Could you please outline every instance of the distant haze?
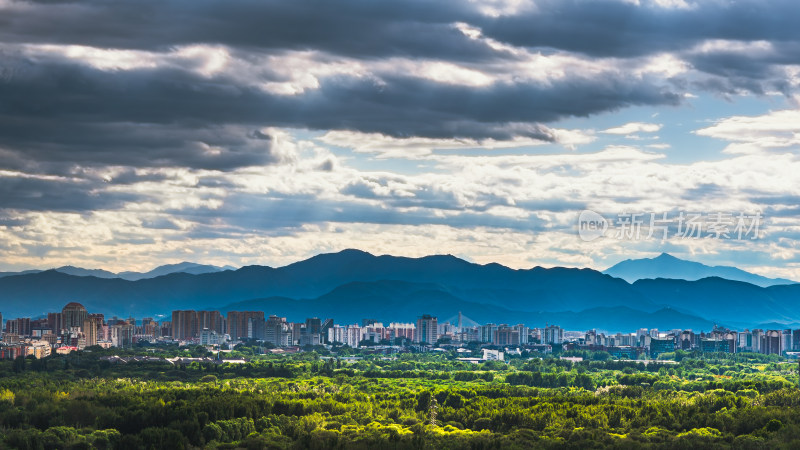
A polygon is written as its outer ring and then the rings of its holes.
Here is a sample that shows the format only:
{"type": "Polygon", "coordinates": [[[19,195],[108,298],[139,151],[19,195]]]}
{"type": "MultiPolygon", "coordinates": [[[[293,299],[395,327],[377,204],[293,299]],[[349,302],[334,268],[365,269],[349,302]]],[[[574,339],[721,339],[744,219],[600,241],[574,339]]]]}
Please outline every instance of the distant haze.
{"type": "MultiPolygon", "coordinates": [[[[87,269],[71,266],[64,266],[52,269],[57,272],[75,276],[103,278],[118,278],[131,281],[156,277],[176,273],[200,274],[217,272],[227,270],[236,270],[231,266],[219,267],[211,265],[207,265],[187,262],[163,265],[145,273],[125,271],[125,272],[115,273],[101,269],[87,269]]],[[[0,278],[7,276],[41,272],[42,270],[29,270],[21,272],[8,272],[0,273],[0,278]]]]}
{"type": "Polygon", "coordinates": [[[734,267],[724,266],[709,266],[696,262],[682,260],[668,254],[663,253],[657,257],[623,261],[607,269],[604,273],[620,278],[632,283],[641,279],[666,278],[670,279],[695,280],[710,277],[717,277],[745,282],[763,287],[775,285],[792,284],[797,282],[791,280],[767,278],[756,274],[750,273],[734,267]]]}
{"type": "Polygon", "coordinates": [[[338,253],[320,255],[282,267],[248,266],[237,270],[215,271],[201,274],[175,273],[132,281],[122,279],[71,275],[52,270],[0,278],[0,309],[5,317],[36,316],[59,310],[69,301],[79,301],[91,311],[127,317],[164,316],[177,309],[260,310],[298,320],[314,316],[334,319],[340,323],[356,323],[365,318],[373,318],[383,321],[413,321],[419,314],[434,314],[444,319],[455,316],[458,312],[480,323],[524,323],[534,327],[554,322],[568,328],[584,329],[588,327],[614,331],[628,331],[643,327],[666,329],[675,328],[710,329],[715,323],[735,327],[753,327],[766,322],[787,324],[800,323],[800,284],[763,287],[739,281],[713,277],[693,281],[658,278],[631,283],[590,269],[550,268],[513,269],[497,264],[482,265],[468,262],[450,255],[436,255],[419,258],[377,256],[357,250],[346,250],[338,253]]]}

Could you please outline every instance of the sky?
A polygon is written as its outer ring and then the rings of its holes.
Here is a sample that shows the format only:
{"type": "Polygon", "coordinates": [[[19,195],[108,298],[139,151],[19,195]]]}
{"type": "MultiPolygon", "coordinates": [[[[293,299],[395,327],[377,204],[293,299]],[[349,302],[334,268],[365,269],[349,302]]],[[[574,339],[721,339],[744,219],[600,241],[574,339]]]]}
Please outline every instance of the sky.
{"type": "Polygon", "coordinates": [[[479,263],[497,262],[515,268],[562,266],[604,269],[626,258],[653,257],[662,252],[710,264],[733,265],[768,276],[800,279],[800,9],[795,0],[754,1],[624,0],[393,0],[280,1],[260,0],[0,1],[0,271],[70,265],[111,270],[148,270],[158,265],[186,260],[216,265],[283,265],[321,253],[355,247],[372,253],[411,256],[450,254],[479,263]],[[607,231],[591,240],[581,237],[579,219],[585,210],[604,218],[607,231]],[[665,235],[649,233],[654,216],[666,224],[665,235]]]}

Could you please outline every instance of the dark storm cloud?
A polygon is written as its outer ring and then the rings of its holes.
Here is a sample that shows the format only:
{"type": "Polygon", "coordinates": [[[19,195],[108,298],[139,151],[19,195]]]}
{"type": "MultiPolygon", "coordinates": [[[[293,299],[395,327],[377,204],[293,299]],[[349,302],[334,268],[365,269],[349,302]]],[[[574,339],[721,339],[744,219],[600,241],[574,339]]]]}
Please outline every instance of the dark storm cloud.
{"type": "Polygon", "coordinates": [[[113,175],[114,176],[106,180],[108,183],[116,185],[128,185],[143,182],[157,182],[166,181],[169,177],[162,173],[138,173],[134,170],[129,168],[113,175]]]}
{"type": "Polygon", "coordinates": [[[759,41],[800,41],[800,29],[796,25],[800,19],[800,11],[795,0],[776,0],[772,1],[748,0],[734,2],[716,1],[694,1],[691,8],[662,8],[644,4],[639,6],[626,2],[611,0],[537,0],[535,10],[529,13],[499,18],[485,24],[482,29],[489,36],[517,46],[542,47],[578,52],[593,56],[627,57],[648,55],[666,51],[681,51],[706,40],[759,41]]]}
{"type": "Polygon", "coordinates": [[[240,99],[248,94],[233,86],[218,86],[181,71],[159,70],[110,73],[57,61],[33,65],[15,55],[6,55],[0,66],[12,67],[11,74],[0,81],[0,150],[10,153],[0,164],[4,168],[60,173],[73,165],[118,165],[138,167],[185,167],[224,170],[245,166],[270,164],[280,160],[272,151],[271,137],[238,123],[248,123],[247,117],[255,105],[240,99]]]}
{"type": "Polygon", "coordinates": [[[783,69],[784,66],[797,64],[800,59],[800,42],[779,42],[768,42],[767,47],[737,50],[733,48],[727,49],[715,49],[702,52],[688,53],[684,55],[685,60],[691,64],[693,68],[712,77],[700,82],[702,89],[730,94],[744,90],[760,95],[770,91],[778,91],[787,95],[791,94],[791,86],[783,69]]]}
{"type": "Polygon", "coordinates": [[[182,0],[178,1],[140,0],[129,4],[102,0],[76,2],[23,2],[35,6],[31,8],[10,9],[0,16],[0,40],[7,42],[75,44],[104,48],[163,50],[182,45],[201,43],[265,50],[318,50],[345,56],[382,58],[392,56],[457,59],[491,58],[497,53],[483,42],[467,39],[453,26],[455,22],[476,20],[480,17],[469,3],[450,0],[435,1],[409,0],[394,2],[378,2],[366,0],[325,1],[288,1],[252,0],[225,2],[210,0],[182,0]]]}
{"type": "Polygon", "coordinates": [[[583,116],[633,105],[678,104],[680,96],[655,80],[631,79],[628,75],[611,73],[602,79],[583,77],[579,74],[560,80],[554,80],[546,86],[532,83],[498,83],[485,87],[474,87],[443,84],[419,78],[398,76],[384,78],[385,84],[377,85],[365,80],[341,79],[329,80],[318,90],[309,93],[305,100],[313,107],[313,111],[294,110],[304,114],[292,118],[306,123],[312,128],[325,129],[354,129],[367,132],[377,132],[396,137],[421,136],[435,138],[490,138],[505,140],[520,136],[550,141],[554,139],[546,129],[530,122],[549,122],[571,116],[583,116]]]}
{"type": "Polygon", "coordinates": [[[147,200],[146,196],[137,194],[110,192],[99,188],[103,187],[84,180],[70,180],[15,177],[0,176],[0,210],[56,211],[73,212],[86,212],[101,209],[116,209],[128,202],[147,200]]]}
{"type": "Polygon", "coordinates": [[[538,0],[534,12],[501,18],[480,25],[486,36],[517,46],[581,53],[590,57],[630,58],[651,56],[666,52],[673,53],[688,62],[697,73],[709,75],[693,82],[692,86],[709,91],[728,94],[745,91],[761,95],[772,89],[789,95],[786,75],[779,70],[783,66],[796,64],[800,55],[800,11],[795,0],[781,0],[773,1],[751,0],[733,2],[701,1],[692,3],[691,8],[666,9],[648,5],[639,6],[615,0],[588,1],[580,0],[538,0]],[[709,51],[697,51],[697,47],[712,41],[726,41],[734,44],[769,43],[773,47],[769,50],[753,49],[736,50],[723,48],[709,51]]]}
{"type": "Polygon", "coordinates": [[[215,43],[244,48],[315,50],[358,57],[403,56],[472,59],[496,54],[483,43],[466,38],[452,27],[456,23],[467,23],[482,30],[489,37],[518,46],[576,51],[594,56],[639,56],[665,51],[681,50],[706,39],[792,41],[800,40],[800,29],[796,26],[800,13],[794,0],[749,0],[733,2],[714,1],[696,2],[689,9],[656,7],[645,1],[642,6],[615,0],[537,0],[532,8],[523,7],[517,14],[490,17],[479,13],[481,2],[408,0],[378,3],[370,0],[300,0],[296,1],[256,0],[221,2],[210,0],[183,0],[175,1],[141,0],[127,4],[104,0],[71,1],[19,2],[0,16],[0,39],[7,42],[78,44],[106,48],[167,49],[177,45],[197,43],[215,43]]]}
{"type": "MultiPolygon", "coordinates": [[[[179,70],[158,68],[111,72],[59,62],[40,63],[0,82],[0,147],[21,154],[40,165],[51,162],[149,167],[180,166],[221,170],[280,162],[280,157],[271,151],[271,137],[255,130],[265,125],[324,130],[341,129],[380,133],[397,137],[419,136],[439,138],[453,137],[503,140],[521,136],[550,141],[555,140],[548,128],[535,124],[572,116],[581,116],[640,104],[676,104],[681,97],[653,80],[630,79],[622,73],[599,79],[578,76],[554,81],[548,86],[526,83],[501,83],[482,88],[444,84],[410,76],[387,76],[381,84],[366,78],[338,76],[320,79],[320,88],[291,96],[271,94],[255,88],[238,85],[224,75],[211,79],[179,70]]],[[[27,158],[8,158],[9,168],[30,170],[30,167],[15,167],[27,158]]]]}
{"type": "MultiPolygon", "coordinates": [[[[508,140],[519,136],[553,142],[554,135],[542,124],[567,117],[591,115],[635,105],[676,104],[686,80],[663,80],[634,77],[621,70],[600,76],[571,73],[546,85],[521,82],[496,83],[486,87],[455,86],[423,79],[411,74],[378,74],[380,80],[344,76],[321,78],[319,87],[294,96],[274,95],[227,75],[201,77],[190,68],[173,65],[147,69],[102,71],[54,54],[33,58],[9,49],[0,62],[0,145],[4,168],[55,173],[72,165],[119,165],[137,167],[183,167],[223,170],[282,162],[272,150],[269,136],[261,140],[254,130],[267,126],[372,132],[398,137],[468,138],[508,140]]],[[[684,55],[694,66],[711,77],[694,81],[694,85],[716,91],[784,89],[775,67],[797,61],[798,49],[797,9],[791,1],[773,1],[767,9],[754,2],[705,2],[687,10],[638,6],[616,1],[538,1],[534,7],[509,16],[491,17],[477,13],[478,4],[453,0],[385,2],[363,0],[323,1],[139,1],[132,3],[90,0],[54,2],[13,2],[0,13],[0,41],[9,44],[73,44],[103,48],[169,51],[177,46],[201,43],[226,45],[240,58],[280,54],[290,50],[315,50],[329,60],[341,56],[367,60],[401,57],[462,62],[471,67],[516,57],[461,34],[455,23],[466,23],[497,40],[518,46],[576,52],[592,56],[634,57],[669,51],[683,52],[706,39],[775,40],[775,50],[762,57],[722,51],[684,55]]],[[[260,82],[277,80],[286,75],[267,67],[258,74],[260,82]]]]}
{"type": "Polygon", "coordinates": [[[795,63],[800,39],[800,11],[793,0],[722,2],[700,2],[687,9],[640,6],[615,0],[542,0],[516,14],[492,18],[478,13],[479,3],[451,0],[433,2],[418,0],[376,2],[367,0],[317,1],[231,1],[192,0],[170,1],[143,0],[128,4],[101,0],[76,2],[15,2],[0,14],[0,41],[8,43],[73,44],[104,48],[168,51],[184,44],[222,44],[241,54],[277,54],[290,50],[314,50],[326,54],[369,60],[397,57],[454,61],[477,65],[492,61],[516,58],[507,52],[491,48],[482,40],[471,39],[455,28],[461,22],[480,30],[487,36],[515,46],[580,53],[593,57],[643,57],[667,51],[682,54],[697,70],[723,78],[698,80],[693,86],[727,92],[738,88],[761,94],[768,89],[783,89],[772,67],[795,63]],[[745,52],[685,53],[698,43],[718,39],[739,42],[768,41],[777,45],[768,62],[745,52]],[[768,80],[768,86],[762,86],[761,80],[768,80]]]}
{"type": "MultiPolygon", "coordinates": [[[[220,171],[282,163],[292,158],[279,152],[264,127],[357,131],[399,137],[459,138],[507,140],[522,137],[554,142],[558,139],[545,124],[565,118],[587,116],[637,105],[676,105],[689,85],[720,92],[788,90],[779,68],[798,61],[800,43],[799,10],[793,1],[753,2],[702,2],[687,10],[639,6],[617,1],[542,0],[512,16],[490,17],[479,13],[480,2],[411,0],[274,1],[144,0],[126,3],[107,0],[6,2],[0,6],[0,169],[73,176],[82,181],[56,181],[33,178],[0,179],[0,208],[75,210],[116,207],[140,197],[103,192],[106,185],[85,170],[115,166],[108,186],[167,180],[165,175],[143,169],[177,167],[220,171]],[[606,71],[582,73],[577,68],[544,82],[529,81],[526,75],[480,87],[439,83],[412,73],[385,73],[369,64],[397,57],[421,61],[454,61],[466,68],[493,72],[523,57],[467,36],[456,27],[461,22],[500,42],[541,52],[576,53],[580,58],[617,57],[620,63],[606,71]],[[302,50],[313,50],[310,62],[364,61],[370,76],[318,75],[319,84],[294,95],[279,95],[263,90],[263,82],[284,81],[304,70],[302,63],[289,71],[260,61],[302,50]],[[158,52],[154,68],[101,70],[55,51],[34,50],[29,44],[79,45],[103,49],[134,49],[158,52]],[[236,58],[257,67],[254,73],[200,74],[191,61],[161,61],[177,48],[194,44],[222,45],[236,58]],[[672,51],[705,76],[691,80],[635,75],[628,59],[649,56],[672,51]],[[769,53],[721,49],[699,53],[692,48],[709,39],[772,42],[769,53]]],[[[378,223],[405,223],[407,216],[367,207],[352,212],[343,203],[315,213],[345,221],[350,214],[378,223]]],[[[413,198],[392,198],[390,207],[457,208],[452,194],[430,191],[413,198]]],[[[200,180],[198,187],[236,188],[224,175],[200,180]]],[[[377,195],[366,186],[351,185],[344,192],[363,198],[377,195]]],[[[487,207],[506,201],[487,197],[477,201],[487,207]]],[[[479,210],[459,213],[463,224],[479,210]]],[[[334,170],[333,160],[320,164],[319,170],[334,170]]],[[[421,223],[453,220],[424,216],[421,223]]]]}

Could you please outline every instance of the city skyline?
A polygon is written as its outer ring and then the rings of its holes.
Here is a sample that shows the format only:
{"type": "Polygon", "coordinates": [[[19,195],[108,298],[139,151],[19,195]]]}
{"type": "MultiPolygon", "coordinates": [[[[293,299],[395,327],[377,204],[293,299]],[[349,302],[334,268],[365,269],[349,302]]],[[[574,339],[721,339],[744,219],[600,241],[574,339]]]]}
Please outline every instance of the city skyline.
{"type": "MultiPolygon", "coordinates": [[[[294,320],[306,317],[308,311],[343,322],[356,321],[366,317],[383,320],[394,320],[422,310],[441,317],[451,317],[456,311],[491,322],[561,322],[564,326],[589,327],[617,331],[641,324],[655,327],[709,329],[715,324],[744,328],[800,325],[800,307],[796,302],[800,285],[792,280],[764,278],[733,267],[712,267],[662,254],[654,258],[627,261],[602,273],[587,269],[551,268],[512,269],[498,264],[479,265],[446,255],[411,258],[370,254],[356,249],[323,254],[279,268],[250,266],[235,270],[209,269],[203,273],[170,272],[150,275],[136,274],[132,279],[75,269],[0,276],[0,302],[7,317],[38,316],[76,300],[90,309],[112,317],[147,316],[161,319],[176,310],[265,311],[294,320]]],[[[245,317],[238,328],[247,328],[245,317]]]]}
{"type": "MultiPolygon", "coordinates": [[[[453,318],[440,321],[435,315],[419,314],[415,322],[385,322],[365,318],[358,324],[339,324],[330,319],[310,317],[301,322],[292,322],[283,317],[261,311],[236,311],[186,310],[172,311],[171,320],[159,321],[149,317],[121,319],[114,317],[106,321],[103,314],[90,313],[81,303],[70,302],[60,312],[48,312],[46,319],[17,318],[6,320],[1,332],[0,359],[13,359],[23,354],[43,359],[54,352],[64,354],[94,346],[129,349],[142,345],[200,345],[208,349],[231,350],[237,343],[254,342],[269,345],[273,348],[288,348],[292,351],[316,351],[321,347],[339,351],[339,347],[362,348],[385,346],[423,351],[427,348],[461,348],[469,346],[518,352],[522,350],[544,354],[575,350],[607,352],[611,357],[636,359],[660,356],[680,350],[687,351],[735,353],[746,352],[792,356],[800,355],[800,329],[785,328],[773,329],[750,328],[740,329],[715,326],[711,330],[639,328],[634,331],[613,333],[595,328],[585,331],[572,331],[555,324],[546,324],[542,327],[531,324],[478,323],[459,312],[453,318]]],[[[503,360],[501,352],[491,358],[503,360]]],[[[486,349],[483,360],[487,359],[486,349]]]]}
{"type": "Polygon", "coordinates": [[[0,271],[72,265],[116,271],[149,269],[164,263],[188,260],[217,265],[281,265],[319,253],[356,247],[376,254],[406,255],[451,254],[479,263],[498,262],[510,267],[555,266],[606,268],[622,260],[666,252],[711,264],[732,265],[767,276],[800,279],[798,193],[799,73],[794,53],[800,41],[793,1],[706,2],[659,0],[436,2],[401,1],[379,6],[347,0],[334,7],[326,3],[145,1],[132,8],[100,2],[0,2],[0,99],[0,271]],[[579,239],[576,224],[585,209],[614,220],[624,214],[762,214],[758,239],[579,239]]]}

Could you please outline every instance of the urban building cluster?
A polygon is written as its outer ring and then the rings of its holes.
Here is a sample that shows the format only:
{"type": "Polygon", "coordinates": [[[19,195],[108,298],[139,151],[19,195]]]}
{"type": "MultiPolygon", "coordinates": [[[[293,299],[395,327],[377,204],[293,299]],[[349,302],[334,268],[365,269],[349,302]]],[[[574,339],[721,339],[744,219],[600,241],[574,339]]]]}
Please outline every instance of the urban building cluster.
{"type": "Polygon", "coordinates": [[[81,303],[71,302],[61,310],[36,319],[18,318],[5,320],[0,347],[0,359],[11,359],[21,356],[45,357],[53,353],[66,353],[92,346],[128,348],[140,342],[176,342],[180,344],[194,344],[216,348],[231,347],[241,341],[261,341],[280,348],[326,345],[346,345],[353,348],[372,346],[415,347],[422,350],[437,347],[463,346],[468,343],[477,343],[485,347],[503,347],[513,353],[522,349],[547,353],[570,350],[605,351],[616,357],[625,358],[657,357],[662,354],[679,350],[709,352],[751,352],[795,356],[800,350],[800,329],[766,330],[758,329],[739,331],[716,327],[709,333],[677,329],[664,331],[642,328],[633,333],[606,334],[595,330],[583,331],[567,331],[556,325],[534,328],[519,324],[477,324],[459,313],[456,320],[440,323],[437,317],[425,314],[412,323],[391,322],[387,325],[375,319],[363,319],[360,324],[336,325],[332,319],[308,318],[303,322],[292,322],[275,315],[265,316],[264,311],[207,311],[183,310],[173,311],[170,320],[105,318],[103,314],[89,313],[81,303]]]}
{"type": "MultiPolygon", "coordinates": [[[[71,302],[64,306],[61,312],[52,312],[41,318],[18,318],[5,320],[2,329],[2,341],[0,341],[0,359],[11,359],[21,356],[33,355],[38,358],[48,356],[52,353],[65,353],[91,346],[99,345],[105,347],[129,347],[145,336],[160,336],[163,331],[158,323],[151,318],[145,318],[140,321],[140,325],[136,326],[136,318],[122,319],[115,317],[106,320],[103,314],[89,313],[84,306],[76,302],[71,302]]],[[[0,313],[0,325],[4,322],[0,313]]]]}

